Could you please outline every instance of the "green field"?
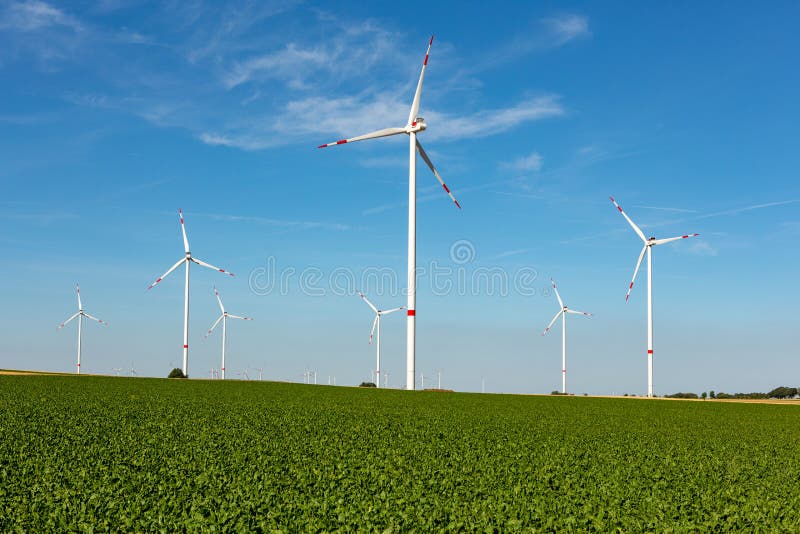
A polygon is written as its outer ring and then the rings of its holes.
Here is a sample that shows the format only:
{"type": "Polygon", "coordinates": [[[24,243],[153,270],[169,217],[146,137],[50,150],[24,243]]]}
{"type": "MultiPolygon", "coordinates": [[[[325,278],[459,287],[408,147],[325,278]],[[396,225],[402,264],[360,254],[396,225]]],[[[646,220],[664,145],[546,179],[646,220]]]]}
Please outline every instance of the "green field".
{"type": "Polygon", "coordinates": [[[235,382],[57,376],[0,376],[0,531],[40,532],[76,530],[114,531],[327,531],[336,529],[374,531],[631,531],[800,531],[800,410],[796,406],[566,397],[541,397],[389,391],[260,382],[235,382]]]}

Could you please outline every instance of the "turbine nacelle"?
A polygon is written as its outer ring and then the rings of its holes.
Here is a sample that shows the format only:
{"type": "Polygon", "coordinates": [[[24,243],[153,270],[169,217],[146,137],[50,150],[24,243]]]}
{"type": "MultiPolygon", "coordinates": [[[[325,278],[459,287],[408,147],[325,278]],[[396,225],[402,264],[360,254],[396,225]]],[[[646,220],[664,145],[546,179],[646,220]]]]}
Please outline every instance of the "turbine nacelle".
{"type": "Polygon", "coordinates": [[[427,128],[424,118],[418,117],[408,126],[406,128],[406,133],[415,133],[423,131],[427,128]]]}

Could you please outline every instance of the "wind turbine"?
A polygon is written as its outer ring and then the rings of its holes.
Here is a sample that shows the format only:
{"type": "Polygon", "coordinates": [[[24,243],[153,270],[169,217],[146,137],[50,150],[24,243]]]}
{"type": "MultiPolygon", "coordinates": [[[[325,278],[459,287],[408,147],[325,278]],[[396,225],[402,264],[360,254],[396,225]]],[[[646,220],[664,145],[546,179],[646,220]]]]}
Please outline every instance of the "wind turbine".
{"type": "Polygon", "coordinates": [[[380,321],[382,316],[405,309],[403,306],[387,310],[380,310],[372,303],[367,298],[363,293],[359,291],[358,294],[370,308],[374,311],[375,315],[369,339],[369,344],[371,344],[377,327],[376,348],[376,368],[375,372],[377,377],[376,386],[380,388],[380,336],[380,321]]]}
{"type": "Polygon", "coordinates": [[[416,265],[416,153],[418,152],[447,193],[460,210],[460,205],[444,182],[417,138],[417,134],[423,131],[427,128],[424,118],[418,116],[423,81],[433,37],[429,42],[406,126],[400,127],[388,128],[358,136],[322,145],[317,148],[322,148],[369,139],[405,134],[409,136],[409,174],[408,259],[407,334],[407,370],[406,389],[415,390],[415,323],[416,301],[416,282],[417,278],[416,265]]]}
{"type": "Polygon", "coordinates": [[[698,236],[697,233],[662,239],[657,239],[654,237],[646,238],[642,231],[627,215],[613,197],[609,197],[611,201],[633,229],[642,240],[644,244],[643,248],[639,256],[626,296],[626,303],[628,300],[645,253],[647,251],[647,292],[648,300],[647,305],[648,327],[648,345],[647,349],[648,365],[648,397],[653,397],[653,320],[652,297],[652,247],[658,245],[698,236]]]}
{"type": "Polygon", "coordinates": [[[57,330],[59,330],[75,318],[78,318],[78,332],[77,359],[76,374],[80,374],[81,368],[82,338],[82,321],[83,317],[93,320],[106,327],[107,323],[88,314],[83,311],[80,293],[80,288],[78,283],[76,285],[78,304],[78,311],[58,326],[57,330]]]}
{"type": "Polygon", "coordinates": [[[190,250],[185,227],[183,214],[181,209],[178,209],[185,251],[185,257],[176,262],[171,268],[148,287],[148,290],[152,288],[159,283],[183,263],[185,263],[185,303],[184,318],[183,341],[183,370],[184,376],[188,378],[188,355],[189,303],[189,285],[190,265],[193,263],[233,276],[233,274],[222,269],[209,264],[192,256],[190,250]]]}
{"type": "Polygon", "coordinates": [[[218,301],[222,314],[213,324],[209,329],[205,337],[206,338],[210,335],[220,322],[222,322],[222,352],[221,377],[224,381],[225,377],[226,335],[226,323],[228,318],[252,321],[252,318],[239,316],[227,313],[222,303],[218,290],[214,286],[214,292],[218,301]]]}
{"type": "Polygon", "coordinates": [[[561,308],[555,315],[542,334],[543,336],[548,333],[560,315],[562,319],[562,393],[566,395],[566,317],[567,313],[587,316],[591,316],[591,313],[578,311],[570,309],[564,304],[558,292],[555,281],[551,278],[551,282],[559,304],[561,308]]]}

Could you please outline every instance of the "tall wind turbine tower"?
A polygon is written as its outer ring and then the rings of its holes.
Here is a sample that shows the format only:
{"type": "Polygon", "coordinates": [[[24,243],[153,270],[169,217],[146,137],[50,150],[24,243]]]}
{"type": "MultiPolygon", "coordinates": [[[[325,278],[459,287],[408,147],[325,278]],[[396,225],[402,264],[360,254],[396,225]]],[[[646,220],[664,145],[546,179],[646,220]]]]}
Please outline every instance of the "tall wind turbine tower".
{"type": "Polygon", "coordinates": [[[380,389],[381,362],[380,347],[380,331],[381,317],[404,309],[405,307],[399,307],[387,310],[379,310],[364,294],[359,291],[358,294],[373,311],[375,315],[369,339],[369,343],[371,344],[377,329],[376,346],[376,368],[374,372],[376,376],[376,387],[380,389]]]}
{"type": "Polygon", "coordinates": [[[185,263],[185,289],[183,341],[183,374],[188,378],[188,362],[189,310],[190,264],[194,263],[207,268],[221,272],[230,276],[234,274],[222,269],[209,264],[192,256],[187,237],[182,210],[178,209],[185,252],[185,256],[179,260],[165,273],[154,281],[147,289],[151,289],[159,283],[182,264],[185,263]]]}
{"type": "Polygon", "coordinates": [[[253,319],[249,317],[245,317],[231,314],[226,311],[220,297],[218,290],[214,287],[214,292],[218,302],[221,312],[221,314],[209,329],[205,337],[210,336],[219,323],[222,322],[222,345],[221,368],[221,378],[225,380],[226,364],[227,319],[238,319],[248,321],[252,321],[253,319]]]}
{"type": "Polygon", "coordinates": [[[57,327],[58,331],[71,321],[76,318],[78,319],[78,331],[77,354],[76,374],[81,374],[82,341],[82,323],[83,317],[93,320],[104,326],[108,326],[106,322],[94,317],[83,310],[81,299],[79,284],[76,284],[77,297],[78,303],[78,311],[57,327]]]}
{"type": "Polygon", "coordinates": [[[462,208],[437,171],[417,138],[417,134],[425,130],[427,126],[423,118],[418,116],[419,111],[422,87],[430,50],[433,40],[432,35],[427,49],[406,126],[387,128],[362,135],[325,144],[317,148],[322,148],[365,140],[401,134],[409,135],[409,146],[408,249],[407,326],[407,369],[406,388],[410,390],[415,389],[415,328],[416,306],[416,283],[417,279],[416,262],[416,153],[418,152],[457,207],[462,208]]]}
{"type": "Polygon", "coordinates": [[[591,313],[573,310],[567,307],[563,302],[558,292],[555,281],[551,278],[551,282],[559,304],[561,309],[555,315],[542,334],[543,336],[547,334],[559,316],[562,318],[562,393],[566,394],[566,324],[566,314],[574,314],[586,316],[591,316],[591,313]]]}
{"type": "Polygon", "coordinates": [[[657,239],[653,237],[646,238],[642,231],[627,215],[613,197],[609,197],[611,201],[639,237],[643,242],[643,247],[637,261],[633,276],[626,294],[626,303],[628,300],[645,253],[647,253],[647,318],[648,322],[647,339],[648,377],[648,382],[647,397],[653,397],[653,359],[654,355],[653,348],[653,315],[652,292],[652,248],[655,246],[693,237],[699,236],[697,233],[662,239],[657,239]]]}

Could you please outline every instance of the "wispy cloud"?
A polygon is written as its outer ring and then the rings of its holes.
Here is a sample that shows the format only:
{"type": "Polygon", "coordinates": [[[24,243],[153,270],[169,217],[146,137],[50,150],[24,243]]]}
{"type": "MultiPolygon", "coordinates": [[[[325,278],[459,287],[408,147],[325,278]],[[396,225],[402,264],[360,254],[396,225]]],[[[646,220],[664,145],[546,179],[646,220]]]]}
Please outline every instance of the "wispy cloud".
{"type": "MultiPolygon", "coordinates": [[[[261,2],[219,6],[202,2],[161,4],[157,16],[137,26],[119,28],[106,25],[107,12],[131,7],[129,2],[112,0],[97,9],[75,8],[74,15],[58,4],[31,0],[11,2],[0,8],[0,24],[4,28],[15,27],[13,44],[4,51],[20,59],[31,51],[43,66],[51,70],[92,64],[92,87],[77,85],[61,98],[72,105],[135,115],[159,127],[184,129],[204,144],[250,150],[258,150],[300,143],[316,144],[405,123],[423,51],[401,45],[406,35],[372,20],[342,19],[320,10],[302,8],[288,20],[303,20],[307,31],[298,32],[275,21],[284,11],[297,8],[293,2],[261,2]],[[160,54],[127,62],[131,45],[160,46],[160,54]],[[175,21],[169,32],[164,32],[165,20],[175,21]],[[36,39],[27,38],[23,32],[41,32],[36,39]]],[[[459,88],[446,83],[427,93],[421,110],[431,127],[425,137],[430,140],[451,141],[496,135],[528,123],[567,114],[558,95],[527,96],[503,103],[465,108],[463,100],[450,98],[459,88]]],[[[585,18],[567,16],[538,21],[542,34],[555,43],[563,43],[589,29],[585,18]]],[[[459,61],[455,47],[442,42],[438,47],[453,72],[459,61]]],[[[3,38],[0,34],[0,60],[3,56],[3,38]]]]}
{"type": "Polygon", "coordinates": [[[44,2],[36,0],[29,0],[21,2],[9,2],[0,13],[0,29],[8,29],[23,32],[29,32],[52,26],[63,26],[78,31],[82,30],[82,26],[76,18],[53,6],[44,2]]]}
{"type": "Polygon", "coordinates": [[[345,231],[351,228],[349,225],[322,221],[305,221],[278,219],[269,218],[257,216],[249,216],[222,214],[199,213],[195,216],[207,217],[217,221],[232,222],[245,222],[282,228],[288,230],[301,230],[320,229],[338,231],[345,231]]]}
{"type": "Polygon", "coordinates": [[[696,219],[702,219],[727,215],[734,215],[755,210],[759,210],[767,208],[782,206],[800,203],[800,199],[793,199],[789,200],[777,201],[750,205],[716,212],[700,215],[694,218],[696,219]]]}
{"type": "MultiPolygon", "coordinates": [[[[314,97],[288,102],[282,115],[269,117],[256,117],[248,121],[233,124],[224,132],[202,132],[198,138],[207,144],[228,146],[251,150],[255,150],[292,143],[313,134],[322,142],[358,135],[390,126],[402,126],[406,119],[408,105],[392,93],[382,93],[375,95],[362,95],[336,98],[314,97]]],[[[428,123],[433,125],[425,135],[427,139],[453,141],[468,138],[480,138],[502,133],[522,124],[564,115],[565,111],[559,102],[558,97],[550,95],[529,99],[507,108],[483,110],[468,115],[456,116],[444,112],[432,111],[426,113],[428,123]]]]}
{"type": "Polygon", "coordinates": [[[562,46],[567,43],[576,39],[590,36],[588,19],[584,16],[572,14],[543,19],[543,22],[549,33],[548,38],[553,46],[562,46]]]}
{"type": "Polygon", "coordinates": [[[537,152],[535,151],[530,154],[516,159],[510,162],[505,162],[501,163],[501,167],[504,168],[519,171],[533,171],[537,172],[541,170],[543,162],[543,157],[537,152]]]}
{"type": "Polygon", "coordinates": [[[696,210],[674,207],[655,206],[641,205],[635,205],[631,207],[637,208],[653,210],[680,213],[695,213],[696,210]]]}
{"type": "Polygon", "coordinates": [[[0,218],[14,221],[20,223],[25,223],[37,226],[46,226],[55,222],[77,219],[79,215],[72,213],[47,211],[45,212],[28,212],[28,213],[1,211],[0,218]]]}
{"type": "Polygon", "coordinates": [[[703,240],[693,240],[686,249],[688,253],[701,256],[713,257],[718,255],[718,250],[714,247],[707,241],[703,240]]]}
{"type": "Polygon", "coordinates": [[[515,249],[502,252],[492,256],[488,257],[487,260],[497,260],[505,258],[524,254],[530,251],[530,249],[515,249]]]}

